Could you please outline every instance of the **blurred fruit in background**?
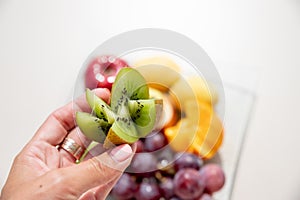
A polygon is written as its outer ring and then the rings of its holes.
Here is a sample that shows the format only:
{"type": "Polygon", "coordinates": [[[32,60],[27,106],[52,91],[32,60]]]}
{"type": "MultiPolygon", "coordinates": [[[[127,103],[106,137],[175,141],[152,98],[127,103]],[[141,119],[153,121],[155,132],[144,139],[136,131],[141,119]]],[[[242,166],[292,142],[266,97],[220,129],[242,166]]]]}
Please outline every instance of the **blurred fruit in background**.
{"type": "Polygon", "coordinates": [[[190,200],[198,198],[203,194],[205,187],[205,181],[204,176],[201,176],[199,172],[197,170],[190,168],[180,169],[176,174],[174,178],[174,190],[176,195],[182,199],[185,199],[190,200]]]}
{"type": "Polygon", "coordinates": [[[214,105],[218,102],[218,95],[217,91],[212,84],[209,83],[199,76],[190,76],[192,77],[188,77],[187,81],[189,85],[190,85],[194,92],[198,101],[203,102],[214,105]]]}
{"type": "Polygon", "coordinates": [[[144,76],[150,86],[150,96],[163,99],[163,111],[156,127],[158,130],[163,129],[169,143],[173,150],[178,152],[185,151],[194,153],[206,159],[213,157],[221,145],[223,140],[223,127],[222,123],[214,111],[214,106],[218,100],[218,95],[216,89],[199,76],[193,76],[185,77],[180,74],[181,70],[177,64],[169,58],[165,57],[154,57],[140,60],[134,65],[144,76]]]}
{"type": "Polygon", "coordinates": [[[117,200],[124,200],[128,199],[133,198],[136,192],[137,192],[138,186],[135,181],[133,177],[126,173],[124,173],[120,178],[115,186],[111,192],[112,196],[117,200]]]}
{"type": "Polygon", "coordinates": [[[110,90],[117,74],[121,68],[129,66],[127,64],[127,63],[123,60],[111,55],[103,55],[96,58],[95,58],[88,64],[85,75],[85,86],[90,89],[101,88],[106,88],[110,90]]]}
{"type": "Polygon", "coordinates": [[[175,103],[173,98],[169,93],[162,91],[159,90],[152,87],[149,87],[149,93],[151,98],[160,99],[164,100],[163,101],[163,103],[162,112],[161,112],[159,117],[157,117],[157,121],[155,126],[155,130],[160,130],[166,127],[168,127],[174,125],[178,120],[180,116],[179,111],[175,105],[175,103]]]}
{"type": "Polygon", "coordinates": [[[186,151],[194,153],[200,156],[205,159],[208,159],[212,157],[216,154],[222,143],[223,139],[223,126],[220,120],[213,110],[213,108],[208,104],[199,104],[187,103],[187,111],[186,117],[183,118],[174,126],[166,128],[164,132],[168,140],[171,147],[176,151],[186,151]],[[198,116],[200,120],[195,120],[198,116]],[[191,115],[191,113],[195,113],[195,115],[191,115]]]}
{"type": "Polygon", "coordinates": [[[146,80],[149,85],[150,86],[164,92],[168,90],[179,78],[180,80],[180,72],[181,70],[179,66],[171,59],[167,57],[157,56],[159,57],[152,57],[143,59],[133,64],[134,67],[144,76],[146,80]]]}
{"type": "Polygon", "coordinates": [[[211,194],[221,189],[224,185],[225,181],[225,177],[224,173],[222,169],[219,165],[215,164],[208,164],[203,167],[202,167],[200,171],[200,175],[203,176],[206,181],[206,183],[205,190],[209,193],[211,194]]]}

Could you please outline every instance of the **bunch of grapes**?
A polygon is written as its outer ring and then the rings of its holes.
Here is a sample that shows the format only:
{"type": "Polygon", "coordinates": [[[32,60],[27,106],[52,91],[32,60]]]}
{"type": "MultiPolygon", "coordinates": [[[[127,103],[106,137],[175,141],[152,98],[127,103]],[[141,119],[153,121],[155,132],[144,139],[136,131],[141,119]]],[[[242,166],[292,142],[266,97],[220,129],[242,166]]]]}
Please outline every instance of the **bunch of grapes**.
{"type": "Polygon", "coordinates": [[[147,138],[139,140],[137,144],[137,152],[133,159],[131,164],[126,172],[121,177],[110,193],[114,200],[189,200],[212,200],[213,193],[220,190],[224,186],[225,178],[224,173],[220,166],[216,164],[205,164],[202,159],[194,154],[185,152],[179,153],[175,153],[168,147],[166,138],[162,132],[156,132],[149,135],[147,138]]]}

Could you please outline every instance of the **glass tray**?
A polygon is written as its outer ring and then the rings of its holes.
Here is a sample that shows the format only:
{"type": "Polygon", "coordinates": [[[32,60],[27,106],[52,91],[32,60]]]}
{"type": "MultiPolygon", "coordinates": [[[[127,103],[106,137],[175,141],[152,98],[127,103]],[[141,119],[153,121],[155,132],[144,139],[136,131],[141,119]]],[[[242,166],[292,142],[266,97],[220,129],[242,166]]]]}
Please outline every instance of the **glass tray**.
{"type": "Polygon", "coordinates": [[[224,119],[225,131],[224,142],[218,153],[211,161],[220,163],[225,172],[226,177],[226,181],[224,187],[218,192],[214,194],[214,200],[230,200],[234,185],[235,178],[239,163],[240,156],[242,151],[243,147],[244,140],[250,118],[251,112],[253,108],[254,99],[254,95],[249,91],[237,86],[224,84],[225,98],[225,121],[224,119]]]}

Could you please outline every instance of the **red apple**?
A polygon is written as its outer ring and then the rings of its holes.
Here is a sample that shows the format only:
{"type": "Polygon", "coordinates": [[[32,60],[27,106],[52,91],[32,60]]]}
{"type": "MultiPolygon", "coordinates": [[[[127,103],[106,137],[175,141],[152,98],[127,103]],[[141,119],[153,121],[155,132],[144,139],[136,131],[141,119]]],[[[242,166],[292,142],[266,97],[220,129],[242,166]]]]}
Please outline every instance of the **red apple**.
{"type": "Polygon", "coordinates": [[[121,68],[126,67],[128,66],[126,62],[124,60],[117,58],[114,56],[107,55],[103,55],[96,58],[91,61],[88,66],[85,75],[85,86],[90,89],[99,88],[107,88],[110,90],[117,74],[121,68]]]}

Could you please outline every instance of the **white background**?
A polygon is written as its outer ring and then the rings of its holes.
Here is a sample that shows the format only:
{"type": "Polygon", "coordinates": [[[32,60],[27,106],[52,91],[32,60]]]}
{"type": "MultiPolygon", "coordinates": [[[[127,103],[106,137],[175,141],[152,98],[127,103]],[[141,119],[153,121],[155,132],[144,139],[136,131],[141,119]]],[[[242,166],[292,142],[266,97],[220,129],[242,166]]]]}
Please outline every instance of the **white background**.
{"type": "Polygon", "coordinates": [[[223,61],[236,64],[236,70],[230,70],[232,78],[243,79],[238,72],[256,71],[256,101],[243,152],[233,195],[233,200],[283,200],[300,200],[300,168],[300,133],[298,127],[300,120],[298,114],[300,110],[300,82],[299,78],[300,56],[300,0],[209,0],[205,1],[195,0],[184,1],[166,0],[103,1],[99,0],[80,1],[76,0],[26,0],[0,0],[0,86],[1,96],[0,113],[1,133],[0,146],[0,186],[2,187],[7,176],[13,158],[30,138],[49,113],[71,99],[72,90],[76,77],[81,65],[92,50],[111,36],[133,29],[150,27],[170,29],[181,33],[191,38],[203,47],[219,68],[222,68],[223,61]]]}

